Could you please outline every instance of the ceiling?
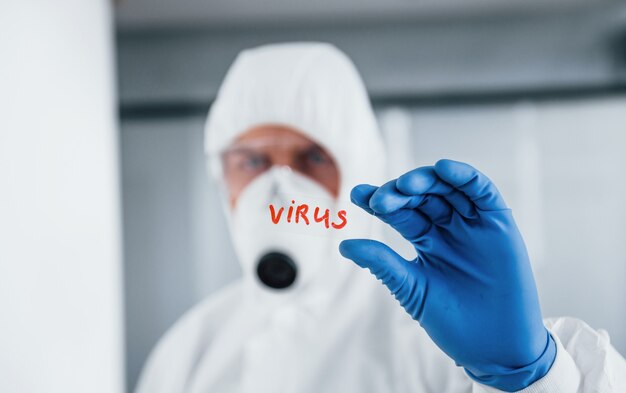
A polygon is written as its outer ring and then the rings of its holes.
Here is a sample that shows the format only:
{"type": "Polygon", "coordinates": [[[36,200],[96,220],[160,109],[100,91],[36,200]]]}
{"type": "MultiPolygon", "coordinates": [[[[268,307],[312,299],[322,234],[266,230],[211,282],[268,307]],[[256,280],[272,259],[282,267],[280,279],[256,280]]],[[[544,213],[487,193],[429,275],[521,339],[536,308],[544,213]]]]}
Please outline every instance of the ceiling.
{"type": "Polygon", "coordinates": [[[332,23],[336,22],[349,23],[444,19],[471,16],[495,16],[506,13],[525,13],[567,10],[585,6],[620,2],[616,0],[602,0],[591,2],[583,0],[395,0],[219,0],[120,0],[116,7],[116,20],[119,29],[150,29],[196,27],[215,28],[272,25],[288,25],[332,23]]]}

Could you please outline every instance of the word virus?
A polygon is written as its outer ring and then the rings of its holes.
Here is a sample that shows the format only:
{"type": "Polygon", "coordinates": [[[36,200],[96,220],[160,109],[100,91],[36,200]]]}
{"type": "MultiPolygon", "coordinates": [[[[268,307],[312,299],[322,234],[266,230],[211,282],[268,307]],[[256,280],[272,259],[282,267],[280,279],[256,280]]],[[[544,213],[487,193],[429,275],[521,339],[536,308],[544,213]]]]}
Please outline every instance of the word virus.
{"type": "MultiPolygon", "coordinates": [[[[330,210],[326,208],[320,216],[321,211],[320,207],[315,207],[312,216],[313,221],[317,223],[323,223],[326,228],[342,229],[347,223],[346,210],[339,210],[336,215],[338,222],[332,221],[330,219],[330,210]]],[[[295,200],[291,200],[292,205],[288,207],[286,217],[287,224],[293,222],[296,224],[302,222],[307,225],[310,225],[309,212],[309,206],[306,204],[301,204],[295,205],[295,200]]],[[[278,224],[282,217],[286,207],[280,207],[277,211],[273,204],[269,204],[270,218],[274,224],[278,224]]]]}

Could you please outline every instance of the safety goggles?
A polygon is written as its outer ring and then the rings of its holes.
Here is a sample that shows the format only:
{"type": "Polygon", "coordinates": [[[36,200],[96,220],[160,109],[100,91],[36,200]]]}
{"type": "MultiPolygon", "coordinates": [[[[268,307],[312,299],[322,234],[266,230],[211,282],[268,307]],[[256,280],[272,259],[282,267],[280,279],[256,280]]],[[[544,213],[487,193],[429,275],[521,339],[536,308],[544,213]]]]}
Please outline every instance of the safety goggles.
{"type": "Polygon", "coordinates": [[[302,174],[319,183],[335,196],[338,192],[339,182],[339,175],[337,166],[332,156],[322,146],[303,136],[283,137],[263,137],[250,140],[236,141],[220,154],[221,165],[226,186],[231,196],[236,195],[258,176],[275,166],[286,166],[302,174]]]}

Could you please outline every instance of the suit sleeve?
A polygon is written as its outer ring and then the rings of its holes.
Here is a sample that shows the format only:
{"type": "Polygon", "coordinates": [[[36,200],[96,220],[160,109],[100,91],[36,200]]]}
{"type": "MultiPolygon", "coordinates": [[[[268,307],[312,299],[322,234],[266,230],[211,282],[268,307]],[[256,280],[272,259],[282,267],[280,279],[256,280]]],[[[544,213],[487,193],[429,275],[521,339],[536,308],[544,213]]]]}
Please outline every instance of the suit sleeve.
{"type": "MultiPolygon", "coordinates": [[[[545,324],[555,340],[557,347],[557,356],[549,372],[542,378],[517,393],[611,393],[626,392],[626,361],[611,345],[607,332],[602,330],[594,330],[582,321],[572,318],[556,318],[544,320],[545,324]]],[[[495,393],[500,391],[490,387],[474,383],[472,393],[495,393]]]]}

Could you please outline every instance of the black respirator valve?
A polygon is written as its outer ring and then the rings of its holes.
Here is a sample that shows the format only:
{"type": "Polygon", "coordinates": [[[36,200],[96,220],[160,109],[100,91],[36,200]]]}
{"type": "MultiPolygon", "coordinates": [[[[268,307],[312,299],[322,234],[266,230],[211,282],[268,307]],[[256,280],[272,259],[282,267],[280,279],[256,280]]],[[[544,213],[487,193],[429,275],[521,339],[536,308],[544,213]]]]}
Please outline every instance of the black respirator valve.
{"type": "Polygon", "coordinates": [[[297,269],[293,260],[288,256],[279,252],[269,252],[260,258],[257,267],[257,274],[260,281],[268,287],[276,289],[284,289],[290,287],[295,281],[297,274],[297,269]]]}

